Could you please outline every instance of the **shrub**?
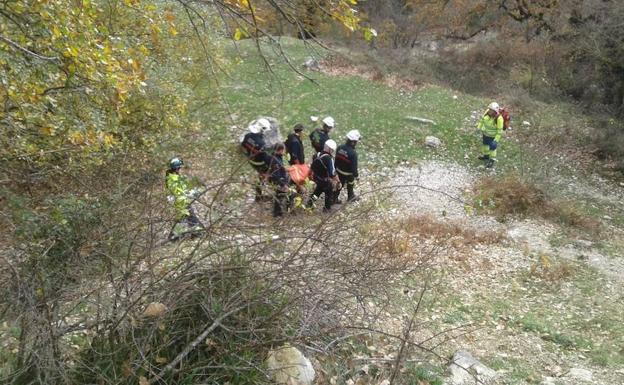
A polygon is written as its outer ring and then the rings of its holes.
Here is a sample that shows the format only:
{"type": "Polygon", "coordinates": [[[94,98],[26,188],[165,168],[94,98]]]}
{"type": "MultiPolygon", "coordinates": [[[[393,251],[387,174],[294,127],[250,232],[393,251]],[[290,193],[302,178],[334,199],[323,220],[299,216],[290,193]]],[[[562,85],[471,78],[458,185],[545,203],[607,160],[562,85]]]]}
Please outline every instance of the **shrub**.
{"type": "Polygon", "coordinates": [[[548,206],[547,198],[543,191],[531,183],[520,178],[518,174],[512,173],[499,178],[483,178],[478,181],[474,189],[476,194],[475,199],[475,205],[479,208],[485,209],[496,214],[498,217],[503,218],[509,215],[539,215],[547,210],[548,206]]]}
{"type": "Polygon", "coordinates": [[[582,230],[592,234],[598,234],[601,229],[601,223],[589,215],[576,203],[568,201],[556,201],[547,196],[539,187],[515,173],[501,177],[487,178],[480,179],[473,188],[475,193],[474,200],[476,207],[494,214],[500,219],[504,220],[507,216],[514,215],[539,217],[582,230]]]}
{"type": "Polygon", "coordinates": [[[612,162],[612,167],[624,176],[624,122],[617,120],[612,117],[607,117],[609,118],[598,119],[596,123],[598,130],[597,129],[598,134],[594,136],[594,142],[599,150],[595,153],[600,159],[612,162]]]}

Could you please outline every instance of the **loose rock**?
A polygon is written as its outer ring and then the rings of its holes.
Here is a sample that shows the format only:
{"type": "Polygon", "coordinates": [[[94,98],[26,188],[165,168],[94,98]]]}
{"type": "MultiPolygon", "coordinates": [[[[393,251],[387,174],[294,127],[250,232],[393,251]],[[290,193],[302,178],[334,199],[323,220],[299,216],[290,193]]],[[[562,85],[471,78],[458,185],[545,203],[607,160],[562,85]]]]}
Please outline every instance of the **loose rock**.
{"type": "Polygon", "coordinates": [[[586,369],[578,368],[572,368],[566,375],[564,378],[569,381],[572,381],[572,383],[578,383],[578,381],[585,382],[592,382],[593,375],[592,372],[586,369]]]}
{"type": "Polygon", "coordinates": [[[273,379],[277,384],[297,385],[311,385],[315,377],[315,371],[311,363],[298,349],[286,344],[279,348],[270,351],[266,361],[267,367],[273,379]]]}
{"type": "Polygon", "coordinates": [[[310,57],[306,59],[303,65],[307,70],[314,71],[319,71],[320,69],[320,63],[315,59],[311,57],[310,57]]]}
{"type": "Polygon", "coordinates": [[[450,364],[449,369],[451,376],[446,380],[446,385],[465,385],[477,383],[486,385],[489,384],[493,384],[498,375],[495,371],[487,367],[474,358],[470,353],[464,350],[458,350],[453,357],[453,362],[450,364]]]}
{"type": "Polygon", "coordinates": [[[167,308],[164,304],[157,302],[153,302],[148,305],[144,311],[143,315],[146,317],[155,318],[162,316],[167,310],[167,308]]]}
{"type": "Polygon", "coordinates": [[[432,136],[427,136],[425,139],[425,145],[428,147],[433,148],[437,148],[441,146],[442,144],[441,140],[439,138],[432,136]]]}
{"type": "Polygon", "coordinates": [[[592,248],[593,246],[593,242],[587,240],[579,239],[580,240],[576,240],[575,244],[579,247],[584,248],[592,248]]]}

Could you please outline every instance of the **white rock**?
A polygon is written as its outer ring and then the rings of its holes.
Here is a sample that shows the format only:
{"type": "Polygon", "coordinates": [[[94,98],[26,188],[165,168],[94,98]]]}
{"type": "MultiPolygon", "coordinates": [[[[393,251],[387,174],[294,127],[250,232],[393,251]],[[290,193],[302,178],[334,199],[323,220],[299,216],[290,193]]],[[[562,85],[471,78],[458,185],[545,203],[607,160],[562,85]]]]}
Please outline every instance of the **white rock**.
{"type": "Polygon", "coordinates": [[[573,368],[566,374],[565,378],[576,382],[579,381],[588,382],[592,382],[592,378],[593,376],[592,372],[586,369],[578,368],[573,368]]]}
{"type": "MultiPolygon", "coordinates": [[[[282,143],[284,139],[282,137],[278,120],[272,117],[266,117],[264,118],[270,121],[271,127],[270,129],[264,131],[264,138],[266,145],[266,147],[270,149],[273,146],[278,143],[282,143]]],[[[240,144],[244,137],[249,131],[247,129],[243,129],[238,138],[240,144]]],[[[257,120],[253,120],[248,126],[254,124],[257,120]]]]}
{"type": "Polygon", "coordinates": [[[320,66],[319,62],[315,59],[311,57],[308,57],[304,62],[303,66],[307,69],[313,71],[318,71],[320,70],[320,66]]]}
{"type": "Polygon", "coordinates": [[[523,121],[522,124],[524,126],[531,126],[531,123],[527,121],[523,121]]]}
{"type": "Polygon", "coordinates": [[[463,350],[458,350],[453,357],[453,362],[449,365],[450,376],[444,383],[448,385],[465,385],[477,383],[485,385],[494,383],[498,375],[495,371],[487,367],[478,361],[468,352],[463,350]]]}
{"type": "Polygon", "coordinates": [[[515,242],[519,243],[523,243],[528,241],[528,238],[526,233],[522,228],[516,227],[511,227],[507,232],[507,236],[513,240],[515,242]]]}
{"type": "Polygon", "coordinates": [[[540,385],[556,385],[556,379],[552,377],[545,377],[540,383],[540,385]]]}
{"type": "Polygon", "coordinates": [[[579,239],[580,240],[576,240],[575,244],[579,247],[584,248],[592,248],[593,246],[593,242],[587,240],[579,239]]]}
{"type": "Polygon", "coordinates": [[[440,147],[442,144],[441,140],[439,138],[432,136],[427,136],[425,139],[425,144],[427,147],[436,148],[440,147]]]}
{"type": "Polygon", "coordinates": [[[153,302],[148,305],[144,311],[143,315],[147,317],[154,318],[160,317],[161,316],[167,311],[167,307],[163,304],[158,302],[153,302]]]}
{"type": "Polygon", "coordinates": [[[311,363],[298,349],[287,344],[279,348],[270,351],[266,361],[267,368],[276,384],[293,385],[311,385],[315,377],[315,371],[311,363]]]}

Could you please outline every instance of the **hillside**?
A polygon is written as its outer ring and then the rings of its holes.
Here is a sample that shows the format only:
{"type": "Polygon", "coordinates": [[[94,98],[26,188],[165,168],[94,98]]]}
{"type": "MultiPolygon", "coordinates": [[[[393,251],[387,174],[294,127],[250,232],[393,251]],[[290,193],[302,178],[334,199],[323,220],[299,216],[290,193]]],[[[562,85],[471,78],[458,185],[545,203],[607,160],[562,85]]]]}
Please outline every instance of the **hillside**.
{"type": "Polygon", "coordinates": [[[168,114],[128,124],[155,135],[144,137],[152,146],[154,158],[133,156],[131,144],[119,150],[133,180],[127,182],[117,168],[93,167],[89,175],[98,185],[67,178],[66,184],[84,189],[59,203],[41,198],[40,217],[25,211],[17,197],[7,201],[27,226],[14,231],[33,242],[7,243],[2,255],[7,299],[0,334],[0,382],[21,383],[184,384],[201,383],[256,384],[271,383],[265,360],[272,348],[290,343],[310,358],[316,371],[316,384],[450,384],[447,368],[457,350],[466,350],[498,375],[492,384],[624,385],[624,327],[621,321],[624,307],[624,190],[621,183],[599,174],[602,165],[582,148],[573,150],[557,141],[570,130],[587,128],[587,119],[573,104],[536,102],[515,106],[513,95],[501,93],[494,98],[513,110],[513,129],[505,133],[494,169],[485,169],[477,159],[480,137],[474,126],[490,100],[393,73],[378,74],[361,53],[336,46],[325,50],[283,36],[278,47],[265,40],[214,41],[223,57],[210,62],[225,68],[204,67],[181,55],[174,74],[153,70],[157,79],[184,79],[184,87],[163,90],[189,98],[188,106],[164,96],[171,104],[150,107],[168,114]],[[355,188],[362,201],[337,206],[330,214],[297,208],[280,220],[271,217],[270,203],[255,203],[252,188],[256,175],[239,151],[239,141],[249,122],[262,116],[277,119],[283,136],[297,123],[305,124],[307,160],[313,153],[306,136],[314,126],[309,117],[331,115],[338,123],[330,135],[340,143],[351,128],[360,130],[360,180],[355,188]],[[174,242],[165,241],[175,216],[163,188],[163,166],[173,155],[184,157],[185,171],[201,180],[205,189],[193,204],[206,228],[200,237],[174,242]],[[156,135],[149,124],[168,119],[187,129],[156,135]],[[442,145],[432,148],[424,144],[426,136],[437,136],[442,145]],[[320,63],[318,70],[307,70],[302,64],[311,57],[320,63]],[[41,253],[28,255],[33,244],[41,253]]]}
{"type": "MultiPolygon", "coordinates": [[[[427,274],[433,287],[425,294],[426,306],[418,311],[419,329],[413,331],[415,341],[424,341],[441,332],[445,339],[436,348],[440,358],[450,357],[457,349],[466,349],[500,374],[502,384],[579,384],[578,369],[592,373],[590,384],[624,384],[621,317],[624,262],[622,258],[624,216],[621,185],[594,174],[554,146],[549,153],[527,141],[533,131],[548,130],[565,125],[583,125],[583,116],[575,114],[572,106],[537,104],[539,110],[525,111],[515,108],[514,129],[505,135],[497,166],[492,172],[479,167],[476,118],[489,101],[429,84],[414,85],[391,76],[373,80],[364,64],[337,58],[350,52],[321,52],[319,57],[296,40],[281,39],[292,65],[303,71],[301,75],[288,66],[269,44],[261,48],[270,70],[265,67],[250,40],[238,43],[241,61],[224,81],[224,97],[233,113],[229,136],[233,143],[248,121],[262,115],[278,118],[284,133],[300,121],[310,128],[308,117],[330,115],[339,122],[331,137],[340,138],[350,129],[359,128],[364,138],[357,149],[361,157],[362,181],[357,188],[363,198],[362,206],[374,205],[364,218],[372,226],[381,226],[408,244],[402,254],[416,258],[435,249],[427,274]],[[484,202],[479,182],[485,179],[501,185],[503,199],[524,199],[513,194],[518,183],[535,188],[556,204],[556,214],[546,216],[532,210],[507,213],[495,210],[500,201],[484,202]],[[322,63],[320,71],[307,71],[300,65],[311,55],[322,63]],[[443,140],[440,149],[426,148],[424,138],[431,134],[443,140]],[[433,125],[408,120],[409,115],[435,120],[433,125]]],[[[382,334],[402,334],[414,299],[402,289],[420,284],[399,277],[392,277],[392,304],[372,324],[383,332],[358,340],[339,357],[320,359],[328,383],[381,383],[388,374],[398,346],[382,334]],[[360,371],[359,362],[378,369],[374,375],[360,371]],[[344,359],[353,360],[345,367],[338,363],[344,359]]],[[[317,216],[287,219],[287,226],[306,226],[317,221],[317,216]]],[[[405,362],[422,361],[430,347],[424,350],[412,349],[405,362]]],[[[444,361],[425,361],[428,369],[441,378],[444,361]]],[[[504,104],[509,95],[500,94],[497,99],[504,104]]],[[[269,215],[267,211],[252,211],[257,215],[269,215]]]]}

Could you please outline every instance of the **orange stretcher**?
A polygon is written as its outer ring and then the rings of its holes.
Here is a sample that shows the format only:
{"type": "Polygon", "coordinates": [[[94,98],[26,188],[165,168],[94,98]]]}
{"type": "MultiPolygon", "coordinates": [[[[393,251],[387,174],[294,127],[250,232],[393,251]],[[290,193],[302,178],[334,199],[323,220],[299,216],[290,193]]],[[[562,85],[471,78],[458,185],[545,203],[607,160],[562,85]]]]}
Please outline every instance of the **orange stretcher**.
{"type": "Polygon", "coordinates": [[[291,181],[295,184],[300,186],[305,184],[306,179],[310,178],[311,174],[311,170],[309,165],[303,164],[295,164],[297,165],[292,165],[287,168],[291,181]]]}

